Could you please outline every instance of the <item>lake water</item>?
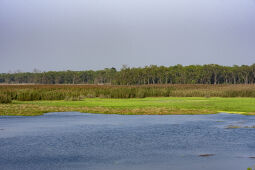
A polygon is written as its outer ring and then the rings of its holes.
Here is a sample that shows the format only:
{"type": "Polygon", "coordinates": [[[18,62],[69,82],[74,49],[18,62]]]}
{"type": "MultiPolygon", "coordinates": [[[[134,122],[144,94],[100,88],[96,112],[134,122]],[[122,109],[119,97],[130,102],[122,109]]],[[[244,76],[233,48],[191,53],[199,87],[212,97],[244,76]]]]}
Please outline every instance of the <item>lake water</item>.
{"type": "Polygon", "coordinates": [[[249,116],[229,114],[201,115],[122,115],[88,114],[73,112],[66,113],[50,113],[42,116],[28,117],[0,117],[0,170],[19,169],[33,170],[44,169],[74,169],[97,170],[210,170],[244,170],[255,165],[255,159],[249,157],[255,156],[255,128],[248,128],[228,129],[224,127],[229,125],[250,126],[255,125],[255,116],[249,116]],[[198,156],[201,154],[216,154],[212,156],[204,157],[198,156]]]}

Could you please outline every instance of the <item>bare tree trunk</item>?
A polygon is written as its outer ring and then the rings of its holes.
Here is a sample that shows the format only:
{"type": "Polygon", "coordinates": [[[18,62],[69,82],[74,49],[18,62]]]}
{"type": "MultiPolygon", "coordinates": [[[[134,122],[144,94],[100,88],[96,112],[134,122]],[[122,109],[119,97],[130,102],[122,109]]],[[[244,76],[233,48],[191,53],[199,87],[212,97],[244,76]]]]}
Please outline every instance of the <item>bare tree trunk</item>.
{"type": "Polygon", "coordinates": [[[248,75],[246,75],[245,78],[245,84],[248,84],[248,75]]]}
{"type": "Polygon", "coordinates": [[[217,76],[218,75],[214,74],[214,84],[217,84],[217,76]]]}

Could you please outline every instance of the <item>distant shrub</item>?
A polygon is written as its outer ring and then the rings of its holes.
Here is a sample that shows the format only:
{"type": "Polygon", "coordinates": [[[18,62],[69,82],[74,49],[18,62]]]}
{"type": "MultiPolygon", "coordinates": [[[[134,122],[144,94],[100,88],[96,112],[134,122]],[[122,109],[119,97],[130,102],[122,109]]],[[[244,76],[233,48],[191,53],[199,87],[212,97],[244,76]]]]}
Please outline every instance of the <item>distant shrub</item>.
{"type": "Polygon", "coordinates": [[[69,101],[79,101],[83,99],[79,96],[66,96],[64,100],[69,101]]]}
{"type": "Polygon", "coordinates": [[[12,101],[11,97],[6,94],[0,94],[0,103],[5,104],[13,102],[12,101]]]}
{"type": "Polygon", "coordinates": [[[205,94],[204,98],[205,97],[206,98],[210,98],[210,94],[205,94]]]}
{"type": "Polygon", "coordinates": [[[95,98],[97,96],[95,94],[91,93],[90,93],[85,96],[88,98],[95,98]]]}
{"type": "Polygon", "coordinates": [[[111,96],[107,94],[101,94],[100,93],[99,98],[111,98],[111,96]]]}

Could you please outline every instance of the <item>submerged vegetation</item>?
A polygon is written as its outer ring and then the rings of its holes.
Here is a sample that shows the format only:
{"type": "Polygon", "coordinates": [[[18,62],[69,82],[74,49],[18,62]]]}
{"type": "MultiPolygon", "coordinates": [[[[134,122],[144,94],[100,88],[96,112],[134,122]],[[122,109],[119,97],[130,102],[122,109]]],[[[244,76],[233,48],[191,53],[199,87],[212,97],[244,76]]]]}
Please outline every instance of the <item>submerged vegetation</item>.
{"type": "Polygon", "coordinates": [[[228,129],[232,129],[245,128],[255,128],[255,125],[251,126],[245,126],[233,125],[229,125],[225,128],[228,129]]]}

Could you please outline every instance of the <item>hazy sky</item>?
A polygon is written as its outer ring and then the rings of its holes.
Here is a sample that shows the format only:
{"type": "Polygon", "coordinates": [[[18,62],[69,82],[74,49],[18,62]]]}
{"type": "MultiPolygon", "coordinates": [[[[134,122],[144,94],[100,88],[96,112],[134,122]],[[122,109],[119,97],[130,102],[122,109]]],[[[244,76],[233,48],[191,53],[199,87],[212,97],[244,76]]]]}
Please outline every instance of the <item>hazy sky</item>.
{"type": "Polygon", "coordinates": [[[152,64],[168,66],[178,64],[188,65],[193,64],[206,64],[215,63],[224,65],[243,64],[250,64],[255,63],[255,0],[0,0],[0,72],[7,72],[13,70],[31,71],[35,68],[42,70],[76,70],[99,69],[112,66],[118,68],[125,64],[132,67],[143,66],[152,64]]]}

